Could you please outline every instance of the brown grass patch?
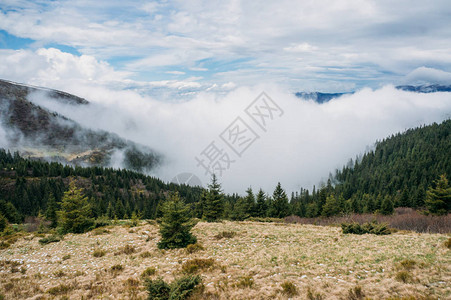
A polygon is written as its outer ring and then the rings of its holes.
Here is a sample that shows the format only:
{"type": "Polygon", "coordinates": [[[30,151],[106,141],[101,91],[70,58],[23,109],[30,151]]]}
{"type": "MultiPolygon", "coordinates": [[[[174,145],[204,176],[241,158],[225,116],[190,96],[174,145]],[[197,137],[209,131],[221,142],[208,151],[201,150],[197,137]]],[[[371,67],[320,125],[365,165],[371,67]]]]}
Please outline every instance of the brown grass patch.
{"type": "Polygon", "coordinates": [[[191,244],[186,247],[187,254],[188,253],[190,254],[204,250],[204,248],[201,244],[197,243],[193,244],[191,244]]]}
{"type": "Polygon", "coordinates": [[[182,266],[182,272],[189,274],[193,274],[201,270],[203,270],[208,269],[213,267],[215,262],[213,258],[206,259],[200,258],[196,258],[186,261],[182,266]]]}
{"type": "Polygon", "coordinates": [[[282,292],[283,294],[289,297],[292,297],[298,294],[298,291],[296,286],[290,281],[285,281],[281,284],[282,292]]]}
{"type": "Polygon", "coordinates": [[[106,251],[102,249],[96,249],[94,250],[92,255],[97,258],[102,257],[106,255],[106,251]]]}
{"type": "Polygon", "coordinates": [[[120,250],[114,253],[115,256],[123,254],[129,255],[134,253],[136,252],[136,248],[133,246],[128,244],[118,249],[120,250]]]}
{"type": "Polygon", "coordinates": [[[156,274],[156,269],[153,267],[149,267],[147,268],[141,273],[141,277],[146,278],[156,274]]]}
{"type": "Polygon", "coordinates": [[[128,234],[129,227],[115,226],[109,228],[111,233],[102,235],[82,234],[67,234],[63,241],[42,246],[37,239],[21,238],[8,248],[0,251],[0,292],[8,299],[24,299],[36,296],[51,299],[147,299],[148,293],[143,286],[144,279],[160,276],[166,282],[172,282],[184,275],[183,266],[189,271],[202,276],[202,293],[193,293],[193,299],[271,299],[280,300],[290,298],[283,291],[283,282],[291,282],[299,291],[292,299],[329,299],[334,300],[359,298],[355,285],[361,283],[366,299],[385,299],[396,296],[400,299],[413,296],[417,299],[446,299],[450,297],[451,265],[450,251],[443,245],[451,236],[439,234],[400,232],[385,236],[369,235],[343,235],[339,227],[292,224],[280,224],[253,222],[225,222],[218,223],[199,222],[193,229],[193,233],[205,249],[189,254],[186,249],[158,250],[157,245],[160,238],[158,226],[146,224],[139,227],[139,233],[128,234]],[[126,244],[142,250],[130,255],[115,256],[108,254],[123,250],[126,244]],[[60,295],[53,295],[45,291],[63,285],[69,288],[60,295]],[[232,238],[215,239],[214,236],[224,231],[238,233],[232,238]],[[413,277],[407,279],[407,284],[394,278],[402,270],[413,277]],[[96,248],[106,250],[107,254],[101,258],[93,258],[93,252],[96,248]],[[60,277],[54,275],[60,270],[67,275],[60,277]],[[144,272],[147,267],[154,268],[156,273],[152,276],[153,270],[144,272]],[[146,243],[146,236],[150,236],[150,241],[146,243]],[[70,259],[61,259],[70,255],[70,259]],[[307,287],[311,287],[309,296],[307,287]]]}
{"type": "Polygon", "coordinates": [[[411,208],[396,208],[394,214],[389,216],[370,214],[353,214],[345,216],[337,216],[326,218],[322,217],[312,218],[301,218],[297,216],[289,216],[284,219],[286,223],[312,224],[314,225],[329,226],[327,225],[337,226],[343,223],[355,223],[362,224],[374,221],[375,220],[379,223],[386,223],[391,228],[402,230],[413,231],[423,233],[451,233],[451,214],[441,216],[425,215],[411,208]]]}
{"type": "Polygon", "coordinates": [[[236,232],[232,231],[223,231],[219,233],[214,236],[215,239],[219,240],[225,238],[232,238],[236,236],[237,234],[236,232]]]}

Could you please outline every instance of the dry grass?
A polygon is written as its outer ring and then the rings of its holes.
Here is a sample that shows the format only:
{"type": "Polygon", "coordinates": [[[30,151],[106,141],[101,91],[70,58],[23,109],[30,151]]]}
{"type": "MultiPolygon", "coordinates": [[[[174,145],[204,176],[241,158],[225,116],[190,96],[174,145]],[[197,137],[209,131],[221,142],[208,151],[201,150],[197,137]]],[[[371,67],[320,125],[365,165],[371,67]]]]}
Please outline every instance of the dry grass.
{"type": "Polygon", "coordinates": [[[395,209],[395,213],[390,216],[370,214],[352,214],[344,216],[337,216],[326,218],[322,217],[312,218],[301,218],[297,216],[290,216],[285,218],[284,221],[288,223],[310,224],[317,225],[333,225],[338,226],[343,223],[356,223],[361,224],[371,222],[375,220],[379,223],[384,223],[388,224],[390,228],[394,228],[400,230],[406,230],[424,233],[451,233],[451,214],[441,216],[425,215],[411,208],[400,207],[395,209]]]}
{"type": "Polygon", "coordinates": [[[5,299],[24,299],[33,297],[41,299],[82,299],[147,299],[143,281],[150,276],[161,276],[167,283],[184,275],[183,266],[192,266],[203,279],[203,295],[198,295],[197,299],[301,299],[359,299],[363,297],[374,299],[438,299],[451,298],[451,252],[444,244],[450,237],[442,234],[399,232],[387,236],[365,235],[342,235],[340,228],[295,224],[246,222],[198,223],[193,231],[205,250],[189,253],[185,249],[159,250],[156,245],[159,240],[158,228],[155,224],[142,222],[141,226],[135,227],[134,233],[129,233],[129,228],[114,225],[101,235],[89,233],[78,235],[67,234],[62,241],[41,245],[38,238],[21,237],[7,249],[0,250],[0,295],[4,295],[5,299]],[[224,232],[236,232],[233,238],[216,239],[224,232]],[[107,255],[95,258],[92,253],[97,249],[105,250],[107,255]]]}

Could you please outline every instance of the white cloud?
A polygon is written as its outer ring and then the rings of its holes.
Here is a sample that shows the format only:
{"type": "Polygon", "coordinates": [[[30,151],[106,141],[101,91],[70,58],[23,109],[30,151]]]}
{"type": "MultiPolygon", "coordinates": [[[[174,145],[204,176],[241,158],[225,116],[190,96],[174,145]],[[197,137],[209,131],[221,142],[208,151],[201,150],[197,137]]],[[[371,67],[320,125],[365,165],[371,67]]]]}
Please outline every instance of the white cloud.
{"type": "Polygon", "coordinates": [[[451,117],[450,93],[428,94],[419,94],[400,91],[391,86],[375,90],[365,89],[353,95],[345,96],[322,105],[301,100],[286,91],[285,87],[274,85],[261,85],[252,87],[239,87],[225,94],[212,91],[197,94],[191,101],[179,102],[163,102],[139,95],[132,91],[113,91],[105,88],[90,86],[79,86],[86,98],[93,104],[75,109],[40,100],[39,104],[56,110],[90,127],[109,130],[158,150],[166,156],[165,165],[154,174],[168,181],[180,172],[195,172],[206,184],[209,179],[194,159],[212,141],[233,155],[232,151],[219,139],[219,134],[239,115],[261,136],[241,157],[232,156],[235,161],[221,179],[226,192],[243,192],[250,184],[255,189],[261,187],[270,192],[279,180],[289,191],[317,184],[336,168],[346,164],[349,158],[362,153],[376,141],[408,128],[442,120],[451,117]],[[271,122],[266,133],[262,131],[245,115],[244,110],[262,90],[266,91],[285,112],[282,117],[271,122]]]}
{"type": "Polygon", "coordinates": [[[224,82],[233,81],[233,72],[240,70],[252,70],[257,67],[271,78],[277,77],[279,82],[294,81],[304,75],[304,81],[313,81],[319,78],[329,82],[322,84],[325,89],[332,80],[336,84],[345,80],[368,84],[367,78],[381,82],[395,81],[409,71],[422,66],[432,66],[451,71],[451,27],[449,16],[451,8],[446,1],[436,1],[432,3],[421,1],[352,1],[262,1],[258,2],[242,1],[200,1],[150,2],[137,7],[126,1],[77,1],[42,3],[33,1],[3,2],[0,6],[13,9],[2,12],[0,27],[14,35],[35,39],[37,45],[53,42],[76,47],[80,52],[94,57],[100,61],[116,57],[133,56],[132,60],[123,67],[128,71],[145,72],[168,66],[180,66],[198,71],[207,70],[199,61],[206,59],[222,62],[228,62],[250,57],[251,63],[233,66],[228,70],[212,70],[223,73],[224,82]],[[336,67],[322,72],[310,67],[326,67],[336,67]],[[370,68],[374,70],[373,74],[363,74],[358,70],[366,70],[370,68]],[[279,73],[273,77],[274,70],[279,73]]]}
{"type": "Polygon", "coordinates": [[[183,75],[186,73],[182,71],[168,71],[165,73],[175,75],[183,75]]]}
{"type": "Polygon", "coordinates": [[[113,85],[119,82],[122,84],[131,73],[116,71],[106,62],[96,60],[94,57],[86,55],[77,56],[52,48],[47,49],[41,48],[35,51],[25,50],[0,50],[0,58],[2,62],[0,66],[0,77],[6,79],[24,83],[39,85],[56,88],[73,90],[69,87],[77,82],[104,85],[113,85]]]}
{"type": "Polygon", "coordinates": [[[432,84],[436,83],[440,84],[451,85],[451,73],[436,69],[432,68],[424,67],[420,67],[407,74],[404,80],[405,83],[412,84],[432,84]]]}
{"type": "Polygon", "coordinates": [[[313,46],[308,43],[303,43],[299,44],[287,47],[284,48],[284,51],[298,53],[307,52],[311,52],[317,50],[317,47],[313,46]]]}

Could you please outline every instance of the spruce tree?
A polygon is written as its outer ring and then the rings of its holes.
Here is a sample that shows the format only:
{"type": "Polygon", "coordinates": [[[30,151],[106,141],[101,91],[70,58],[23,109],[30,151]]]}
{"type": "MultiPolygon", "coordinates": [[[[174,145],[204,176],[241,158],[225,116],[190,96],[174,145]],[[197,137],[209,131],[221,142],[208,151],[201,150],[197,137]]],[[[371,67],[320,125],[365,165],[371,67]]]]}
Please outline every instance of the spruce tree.
{"type": "Polygon", "coordinates": [[[8,221],[6,217],[2,216],[4,215],[0,213],[0,233],[3,232],[8,225],[8,221]]]}
{"type": "Polygon", "coordinates": [[[61,204],[61,209],[58,213],[58,224],[61,228],[64,233],[82,233],[87,231],[93,228],[94,224],[94,220],[91,216],[92,214],[92,210],[91,206],[88,202],[87,197],[83,196],[81,189],[77,188],[74,181],[70,182],[69,190],[64,193],[61,204]]]}
{"type": "Polygon", "coordinates": [[[290,211],[289,212],[289,207],[288,198],[285,192],[282,188],[280,182],[279,182],[274,190],[270,210],[270,216],[272,217],[279,218],[283,218],[289,215],[290,211]]]}
{"type": "Polygon", "coordinates": [[[326,198],[326,202],[322,210],[322,216],[329,217],[338,214],[340,210],[337,199],[332,195],[331,195],[326,198]]]}
{"type": "Polygon", "coordinates": [[[246,214],[248,214],[250,216],[255,216],[256,203],[255,202],[255,197],[254,195],[251,187],[249,187],[246,191],[246,198],[245,196],[246,204],[246,214]]]}
{"type": "Polygon", "coordinates": [[[224,198],[222,193],[220,184],[218,183],[217,178],[215,174],[212,175],[212,180],[208,187],[209,187],[206,197],[203,212],[203,218],[208,222],[214,222],[219,220],[222,216],[224,208],[224,198]]]}
{"type": "Polygon", "coordinates": [[[428,189],[425,203],[428,210],[431,214],[441,215],[445,214],[451,210],[451,187],[449,187],[448,181],[444,173],[439,179],[435,181],[436,188],[431,187],[428,189]]]}
{"type": "Polygon", "coordinates": [[[47,207],[45,213],[45,218],[49,221],[51,222],[50,227],[56,227],[57,223],[57,206],[55,198],[52,192],[48,194],[47,207]]]}
{"type": "Polygon", "coordinates": [[[162,210],[163,215],[160,221],[160,229],[161,239],[158,244],[158,248],[163,249],[183,248],[190,244],[194,244],[197,240],[195,236],[192,235],[190,231],[196,225],[190,214],[190,209],[179,196],[178,191],[177,193],[172,194],[168,200],[163,203],[162,210]]]}
{"type": "Polygon", "coordinates": [[[266,217],[267,215],[267,209],[266,196],[262,189],[260,189],[256,197],[256,216],[259,217],[266,217]]]}
{"type": "Polygon", "coordinates": [[[389,215],[393,214],[394,210],[394,206],[393,202],[390,197],[391,196],[386,195],[382,202],[380,212],[385,215],[389,215]]]}
{"type": "Polygon", "coordinates": [[[248,207],[248,203],[246,199],[247,198],[240,197],[236,202],[233,208],[233,210],[231,214],[231,219],[241,221],[246,219],[250,217],[249,213],[247,212],[249,211],[248,207]]]}
{"type": "Polygon", "coordinates": [[[408,192],[407,187],[404,187],[400,197],[399,203],[399,207],[410,207],[411,205],[409,200],[409,196],[408,192]]]}

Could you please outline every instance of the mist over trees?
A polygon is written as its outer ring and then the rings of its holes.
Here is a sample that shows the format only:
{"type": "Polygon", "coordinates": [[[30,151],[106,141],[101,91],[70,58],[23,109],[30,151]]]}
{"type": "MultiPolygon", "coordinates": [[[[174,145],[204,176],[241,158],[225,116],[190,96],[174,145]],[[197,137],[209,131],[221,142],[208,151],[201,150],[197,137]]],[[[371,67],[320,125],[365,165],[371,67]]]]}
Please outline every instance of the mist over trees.
{"type": "Polygon", "coordinates": [[[172,192],[177,192],[189,209],[191,216],[211,222],[223,219],[244,220],[251,218],[283,218],[293,214],[302,217],[328,217],[341,214],[356,213],[369,213],[392,214],[395,207],[410,207],[420,209],[432,214],[445,214],[450,212],[450,190],[447,177],[451,172],[451,119],[442,123],[411,129],[376,143],[375,149],[351,161],[328,179],[326,183],[311,190],[302,188],[288,196],[281,183],[277,184],[272,192],[260,190],[256,192],[250,187],[243,196],[223,194],[219,180],[214,174],[207,189],[163,182],[159,179],[136,172],[122,169],[71,166],[23,158],[17,153],[0,150],[0,211],[8,223],[21,223],[26,216],[43,215],[54,226],[61,222],[69,191],[77,191],[89,209],[89,218],[101,218],[120,219],[129,218],[133,215],[148,219],[162,217],[164,203],[172,192]]]}

